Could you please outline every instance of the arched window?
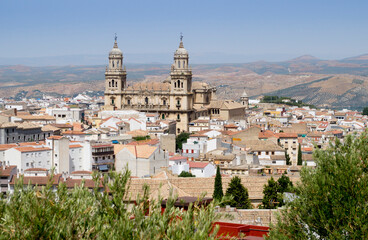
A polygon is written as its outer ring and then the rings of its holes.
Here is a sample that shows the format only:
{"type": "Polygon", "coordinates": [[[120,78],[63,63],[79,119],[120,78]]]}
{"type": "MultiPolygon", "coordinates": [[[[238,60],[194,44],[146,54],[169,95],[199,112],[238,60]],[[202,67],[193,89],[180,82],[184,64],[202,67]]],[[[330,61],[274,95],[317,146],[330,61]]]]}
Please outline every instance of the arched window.
{"type": "Polygon", "coordinates": [[[180,59],[178,62],[178,68],[180,68],[180,59]]]}
{"type": "Polygon", "coordinates": [[[119,67],[119,61],[117,61],[117,67],[119,67]]]}
{"type": "Polygon", "coordinates": [[[162,114],[162,119],[165,119],[165,114],[162,114]]]}
{"type": "Polygon", "coordinates": [[[109,82],[109,87],[111,87],[111,82],[109,82]]]}
{"type": "Polygon", "coordinates": [[[183,88],[183,82],[181,82],[181,88],[183,88]]]}
{"type": "Polygon", "coordinates": [[[180,88],[180,80],[178,80],[177,83],[177,87],[180,88]]]}
{"type": "Polygon", "coordinates": [[[176,89],[176,82],[174,82],[174,86],[176,89]]]}
{"type": "Polygon", "coordinates": [[[115,85],[116,88],[118,86],[118,82],[116,82],[115,85]]]}
{"type": "Polygon", "coordinates": [[[148,102],[148,97],[146,97],[145,99],[145,103],[147,106],[148,102]]]}
{"type": "Polygon", "coordinates": [[[130,105],[131,104],[131,100],[129,99],[127,99],[127,104],[130,105]]]}
{"type": "Polygon", "coordinates": [[[183,67],[184,69],[185,67],[185,63],[184,59],[182,63],[183,67]]]}
{"type": "Polygon", "coordinates": [[[112,67],[115,67],[115,61],[112,61],[112,67]]]}
{"type": "Polygon", "coordinates": [[[177,114],[177,119],[180,120],[180,114],[177,114]]]}
{"type": "Polygon", "coordinates": [[[166,105],[166,99],[163,99],[163,105],[166,105]]]}
{"type": "Polygon", "coordinates": [[[116,86],[115,85],[115,83],[113,79],[112,81],[112,87],[116,86]]]}

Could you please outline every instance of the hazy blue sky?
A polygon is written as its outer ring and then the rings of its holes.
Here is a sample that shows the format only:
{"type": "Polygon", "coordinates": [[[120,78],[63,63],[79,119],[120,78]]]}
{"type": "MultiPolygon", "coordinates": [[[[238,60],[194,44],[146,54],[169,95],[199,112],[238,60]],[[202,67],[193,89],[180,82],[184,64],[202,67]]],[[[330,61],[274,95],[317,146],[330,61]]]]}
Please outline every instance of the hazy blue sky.
{"type": "Polygon", "coordinates": [[[180,31],[184,36],[184,45],[190,51],[192,62],[233,62],[261,60],[282,60],[305,54],[309,54],[326,59],[346,57],[368,53],[368,0],[353,1],[325,0],[275,0],[205,1],[195,0],[178,1],[170,0],[165,1],[155,0],[143,1],[61,0],[57,1],[45,0],[0,0],[0,58],[27,58],[72,55],[86,55],[105,56],[113,44],[114,33],[118,33],[118,42],[126,58],[135,61],[150,62],[154,61],[169,62],[178,44],[180,31]]]}

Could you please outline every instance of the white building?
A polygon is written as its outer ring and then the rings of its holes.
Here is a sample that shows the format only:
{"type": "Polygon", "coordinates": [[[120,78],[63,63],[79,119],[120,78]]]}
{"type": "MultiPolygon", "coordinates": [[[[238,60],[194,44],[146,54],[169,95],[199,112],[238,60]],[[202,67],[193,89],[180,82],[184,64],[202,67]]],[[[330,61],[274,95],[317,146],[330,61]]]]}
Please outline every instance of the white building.
{"type": "Polygon", "coordinates": [[[16,165],[18,170],[22,172],[30,168],[40,168],[51,169],[52,165],[51,159],[52,149],[47,147],[31,146],[27,146],[25,147],[17,147],[9,149],[5,151],[5,161],[10,165],[16,165]]]}
{"type": "Polygon", "coordinates": [[[186,171],[184,172],[189,172],[189,165],[187,162],[187,157],[179,156],[172,156],[174,157],[170,157],[169,162],[169,169],[171,169],[172,173],[175,174],[179,175],[181,172],[186,171]]]}
{"type": "Polygon", "coordinates": [[[51,116],[55,117],[57,123],[65,123],[80,122],[83,120],[84,116],[84,111],[83,109],[75,108],[64,107],[60,108],[48,108],[46,109],[46,113],[51,116]]]}
{"type": "Polygon", "coordinates": [[[168,153],[162,150],[158,146],[142,145],[114,145],[115,157],[115,171],[119,172],[123,171],[126,165],[131,172],[132,176],[142,177],[146,177],[151,176],[161,171],[161,167],[168,167],[168,153]]]}
{"type": "Polygon", "coordinates": [[[216,167],[213,163],[205,162],[197,162],[189,161],[189,164],[190,172],[197,177],[211,177],[215,175],[216,173],[216,167]]]}

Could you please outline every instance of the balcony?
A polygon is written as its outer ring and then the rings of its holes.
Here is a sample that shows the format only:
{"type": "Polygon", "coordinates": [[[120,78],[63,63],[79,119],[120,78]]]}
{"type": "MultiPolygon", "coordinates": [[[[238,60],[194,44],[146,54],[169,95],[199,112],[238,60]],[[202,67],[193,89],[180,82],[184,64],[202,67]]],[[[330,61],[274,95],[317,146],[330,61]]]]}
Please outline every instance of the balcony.
{"type": "Polygon", "coordinates": [[[103,152],[92,152],[92,155],[95,156],[111,155],[115,154],[114,153],[114,151],[105,151],[103,152]]]}

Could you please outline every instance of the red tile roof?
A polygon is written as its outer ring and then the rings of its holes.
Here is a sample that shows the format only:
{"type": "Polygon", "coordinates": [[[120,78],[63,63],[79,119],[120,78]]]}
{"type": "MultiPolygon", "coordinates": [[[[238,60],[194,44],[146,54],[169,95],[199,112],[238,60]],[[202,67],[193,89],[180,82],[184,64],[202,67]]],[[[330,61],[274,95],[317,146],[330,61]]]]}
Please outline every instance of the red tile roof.
{"type": "Polygon", "coordinates": [[[9,165],[11,166],[6,166],[4,170],[3,167],[0,167],[0,176],[10,176],[10,174],[13,170],[13,169],[18,167],[14,165],[13,165],[9,165]]]}
{"type": "Polygon", "coordinates": [[[35,171],[49,171],[45,168],[28,168],[30,169],[26,169],[25,172],[28,171],[26,172],[35,171]]]}
{"type": "Polygon", "coordinates": [[[16,147],[15,149],[21,152],[35,152],[44,151],[51,150],[50,148],[44,147],[39,148],[31,147],[16,147]]]}
{"type": "Polygon", "coordinates": [[[191,162],[187,162],[189,163],[189,167],[192,168],[203,168],[205,167],[210,163],[206,162],[197,162],[189,161],[191,162]]]}
{"type": "Polygon", "coordinates": [[[186,160],[189,158],[182,156],[172,156],[174,157],[170,157],[169,160],[186,160]]]}

